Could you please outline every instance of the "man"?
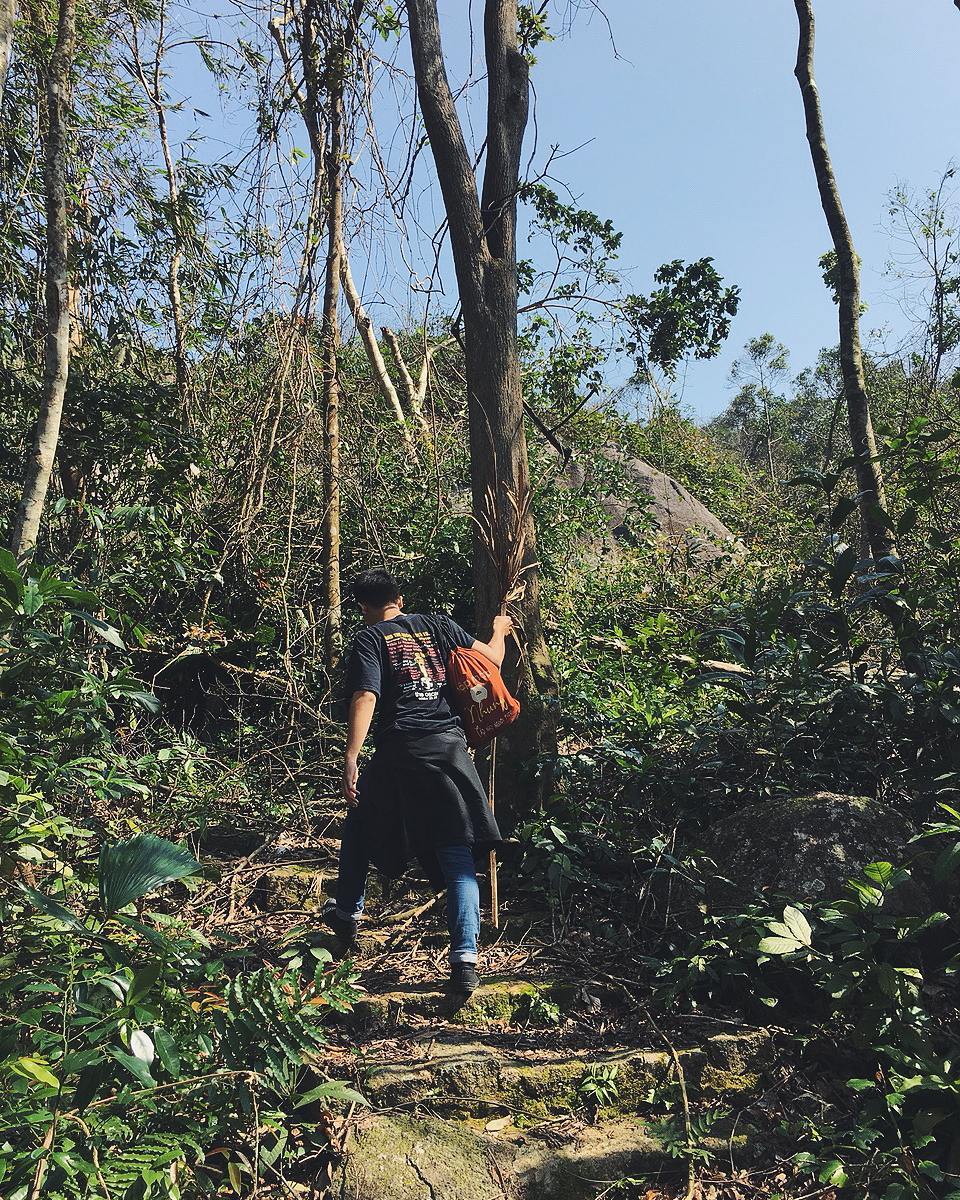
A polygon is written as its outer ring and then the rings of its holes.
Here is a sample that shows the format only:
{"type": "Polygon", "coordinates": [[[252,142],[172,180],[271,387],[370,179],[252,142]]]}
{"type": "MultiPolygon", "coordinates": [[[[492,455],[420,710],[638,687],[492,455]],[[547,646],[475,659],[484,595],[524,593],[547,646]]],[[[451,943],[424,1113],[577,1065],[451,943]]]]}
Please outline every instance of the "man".
{"type": "Polygon", "coordinates": [[[346,688],[350,706],[342,790],[348,809],[343,829],[335,904],[326,917],[345,951],[355,947],[370,861],[389,876],[401,874],[413,852],[435,886],[447,888],[447,918],[450,935],[450,990],[469,996],[479,984],[476,969],[480,911],[474,855],[495,848],[502,840],[467,745],[461,719],[450,705],[445,687],[448,656],[455,646],[473,648],[499,667],[513,626],[509,617],[497,616],[489,644],[477,641],[447,617],[403,613],[403,597],[393,578],[382,569],[360,574],[351,591],[361,609],[366,627],[355,637],[348,662],[346,688]],[[358,757],[379,704],[379,718],[373,757],[358,779],[358,757]]]}

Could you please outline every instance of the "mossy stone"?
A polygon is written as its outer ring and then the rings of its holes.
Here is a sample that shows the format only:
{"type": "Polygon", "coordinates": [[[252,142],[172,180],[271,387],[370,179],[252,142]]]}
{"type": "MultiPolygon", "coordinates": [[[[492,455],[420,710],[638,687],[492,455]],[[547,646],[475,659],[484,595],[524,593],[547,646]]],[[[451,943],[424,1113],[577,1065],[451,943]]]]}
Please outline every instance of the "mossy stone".
{"type": "MultiPolygon", "coordinates": [[[[456,1044],[435,1046],[430,1058],[413,1061],[375,1064],[367,1071],[363,1088],[365,1096],[373,1104],[381,1107],[421,1101],[436,1095],[464,1098],[466,1111],[475,1111],[478,1101],[497,1100],[499,1092],[500,1058],[485,1046],[456,1044]]],[[[490,1105],[483,1102],[478,1111],[488,1110],[490,1105]]]]}
{"type": "Polygon", "coordinates": [[[463,1127],[431,1117],[378,1116],[365,1117],[356,1127],[333,1194],[341,1200],[481,1200],[502,1200],[503,1190],[497,1178],[496,1162],[502,1156],[506,1172],[510,1170],[510,1149],[499,1155],[490,1142],[463,1127]]]}
{"type": "MultiPolygon", "coordinates": [[[[874,861],[901,862],[906,856],[905,846],[915,831],[906,817],[897,809],[866,797],[823,792],[801,797],[769,800],[747,806],[707,829],[702,844],[719,868],[708,889],[708,901],[716,908],[730,907],[768,890],[802,901],[835,900],[843,896],[846,881],[874,861]]],[[[911,907],[917,900],[906,888],[898,898],[911,907]]]]}
{"type": "MultiPolygon", "coordinates": [[[[666,1051],[622,1050],[583,1056],[559,1056],[531,1061],[477,1042],[465,1042],[450,1030],[450,1041],[431,1041],[427,1057],[374,1063],[367,1071],[363,1090],[373,1104],[381,1107],[424,1102],[436,1097],[455,1102],[443,1111],[479,1115],[501,1105],[522,1120],[539,1120],[585,1108],[582,1086],[592,1066],[615,1067],[615,1093],[603,1111],[612,1117],[643,1112],[649,1101],[650,1090],[662,1087],[673,1073],[673,1059],[666,1051]]],[[[756,1090],[772,1063],[772,1042],[766,1030],[717,1035],[705,1041],[703,1046],[680,1049],[678,1054],[690,1093],[741,1094],[756,1090]]]]}
{"type": "Polygon", "coordinates": [[[267,869],[258,879],[252,895],[252,900],[256,907],[266,911],[279,911],[299,909],[309,913],[319,912],[324,902],[324,885],[328,878],[328,873],[313,866],[304,864],[281,864],[267,869]]]}
{"type": "Polygon", "coordinates": [[[507,1027],[522,1014],[531,996],[540,995],[556,1004],[562,1009],[570,1006],[574,997],[573,986],[551,981],[528,982],[511,979],[491,979],[486,981],[466,1000],[451,995],[433,985],[410,985],[387,992],[367,995],[354,1006],[353,1023],[371,1031],[384,1029],[401,1020],[405,1014],[448,1021],[456,1025],[479,1028],[507,1027]]]}

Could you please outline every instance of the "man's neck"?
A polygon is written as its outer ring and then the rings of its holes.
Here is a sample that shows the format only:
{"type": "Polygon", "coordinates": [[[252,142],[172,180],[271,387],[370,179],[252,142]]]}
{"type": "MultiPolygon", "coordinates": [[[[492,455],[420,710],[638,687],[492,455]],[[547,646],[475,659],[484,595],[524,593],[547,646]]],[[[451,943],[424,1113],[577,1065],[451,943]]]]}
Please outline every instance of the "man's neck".
{"type": "Polygon", "coordinates": [[[375,616],[375,620],[370,623],[374,624],[391,620],[400,615],[402,610],[398,604],[389,604],[380,613],[375,616]]]}

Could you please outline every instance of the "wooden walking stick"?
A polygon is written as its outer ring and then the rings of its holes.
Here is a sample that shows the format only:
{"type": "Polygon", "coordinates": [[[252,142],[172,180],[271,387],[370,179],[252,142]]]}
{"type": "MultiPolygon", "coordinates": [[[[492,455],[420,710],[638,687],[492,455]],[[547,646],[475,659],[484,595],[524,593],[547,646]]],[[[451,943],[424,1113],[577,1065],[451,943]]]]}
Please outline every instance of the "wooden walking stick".
{"type": "MultiPolygon", "coordinates": [[[[529,493],[521,504],[513,495],[508,495],[513,511],[513,529],[509,531],[505,548],[499,544],[497,533],[499,526],[495,512],[496,500],[492,491],[488,491],[486,498],[486,511],[480,524],[482,536],[498,578],[500,599],[498,614],[506,616],[508,605],[522,598],[525,587],[523,576],[533,566],[523,562],[525,542],[524,525],[530,502],[529,493]]],[[[491,850],[489,856],[490,897],[491,901],[491,922],[494,928],[499,928],[498,864],[495,850],[491,850]]],[[[488,763],[488,801],[491,813],[495,814],[495,779],[497,755],[495,738],[491,744],[488,763]]]]}
{"type": "MultiPolygon", "coordinates": [[[[498,865],[496,851],[492,849],[489,854],[490,901],[491,905],[491,923],[495,929],[499,929],[498,865]]],[[[497,741],[495,737],[490,747],[489,762],[488,789],[488,801],[491,813],[495,816],[495,782],[497,751],[497,741]]],[[[499,615],[506,615],[507,600],[505,597],[500,606],[499,615]]]]}
{"type": "MultiPolygon", "coordinates": [[[[499,929],[498,865],[496,850],[492,848],[489,853],[489,872],[490,888],[491,922],[495,929],[499,929]]],[[[495,782],[496,760],[496,738],[491,745],[489,760],[488,801],[491,813],[495,815],[495,782]]]]}

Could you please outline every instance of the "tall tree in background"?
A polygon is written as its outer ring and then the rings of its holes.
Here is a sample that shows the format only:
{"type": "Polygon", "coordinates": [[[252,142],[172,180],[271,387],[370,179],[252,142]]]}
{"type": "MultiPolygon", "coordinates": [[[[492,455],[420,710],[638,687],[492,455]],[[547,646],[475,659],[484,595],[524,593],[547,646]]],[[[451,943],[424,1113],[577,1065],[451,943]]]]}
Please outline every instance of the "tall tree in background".
{"type": "Polygon", "coordinates": [[[29,554],[35,545],[57,450],[69,367],[70,343],[69,248],[70,226],[67,191],[67,174],[71,80],[76,40],[76,0],[60,0],[56,41],[46,71],[46,135],[44,141],[44,181],[46,227],[44,281],[45,291],[45,319],[44,364],[41,400],[31,451],[28,455],[24,486],[14,519],[10,549],[19,558],[29,554]]]}
{"type": "Polygon", "coordinates": [[[299,108],[309,138],[314,165],[305,243],[304,268],[296,302],[308,313],[312,305],[313,245],[319,244],[323,227],[326,245],[320,330],[323,439],[322,601],[325,612],[325,657],[328,669],[336,668],[342,649],[341,616],[340,530],[341,504],[340,459],[339,300],[342,279],[352,288],[344,241],[343,177],[348,153],[345,96],[353,65],[352,57],[366,0],[354,0],[345,12],[338,0],[306,0],[300,5],[287,5],[282,20],[273,19],[268,26],[282,57],[287,83],[299,108]],[[299,63],[302,85],[296,79],[295,62],[299,63]]]}
{"type": "MultiPolygon", "coordinates": [[[[316,50],[304,44],[302,48],[308,88],[322,86],[325,90],[327,121],[326,153],[327,223],[327,249],[321,329],[324,414],[325,461],[323,597],[327,612],[326,633],[326,661],[330,669],[336,668],[342,649],[341,613],[340,540],[341,487],[340,480],[340,386],[338,372],[338,356],[340,341],[338,302],[344,255],[343,228],[344,90],[351,53],[364,7],[364,0],[355,0],[347,17],[338,19],[337,6],[333,1],[322,18],[328,33],[322,76],[311,80],[310,64],[317,59],[316,50]]],[[[312,29],[314,5],[307,3],[303,30],[312,29]]]]}
{"type": "Polygon", "coordinates": [[[878,457],[865,376],[860,336],[861,297],[859,260],[842,204],[827,144],[821,105],[813,68],[815,28],[812,0],[794,0],[799,23],[799,39],[795,73],[802,95],[807,135],[822,206],[832,238],[836,257],[836,295],[839,311],[840,363],[865,537],[874,560],[895,554],[894,537],[886,511],[883,479],[878,457]]]}
{"type": "Polygon", "coordinates": [[[0,105],[2,103],[10,59],[12,53],[16,8],[15,0],[0,0],[0,105]]]}
{"type": "MultiPolygon", "coordinates": [[[[520,689],[525,702],[522,723],[506,741],[513,761],[536,757],[547,728],[540,700],[555,693],[555,680],[543,633],[539,599],[536,535],[529,504],[529,468],[525,436],[517,339],[517,276],[516,235],[520,158],[529,105],[528,65],[518,46],[518,8],[516,0],[485,0],[484,35],[487,76],[486,159],[480,191],[445,69],[436,0],[408,0],[409,33],[420,108],[432,149],[445,206],[463,316],[473,510],[476,521],[473,563],[478,628],[486,630],[504,600],[502,563],[519,558],[524,588],[517,605],[527,650],[520,663],[520,689]]],[[[506,797],[509,804],[518,807],[515,771],[506,780],[513,794],[506,797]]]]}
{"type": "Polygon", "coordinates": [[[732,445],[752,467],[759,464],[761,447],[768,475],[775,488],[779,486],[781,452],[785,431],[786,398],[776,389],[784,386],[788,373],[788,356],[786,348],[768,332],[746,342],[743,355],[735,361],[730,373],[730,381],[741,385],[727,409],[706,427],[720,439],[732,445]]]}

